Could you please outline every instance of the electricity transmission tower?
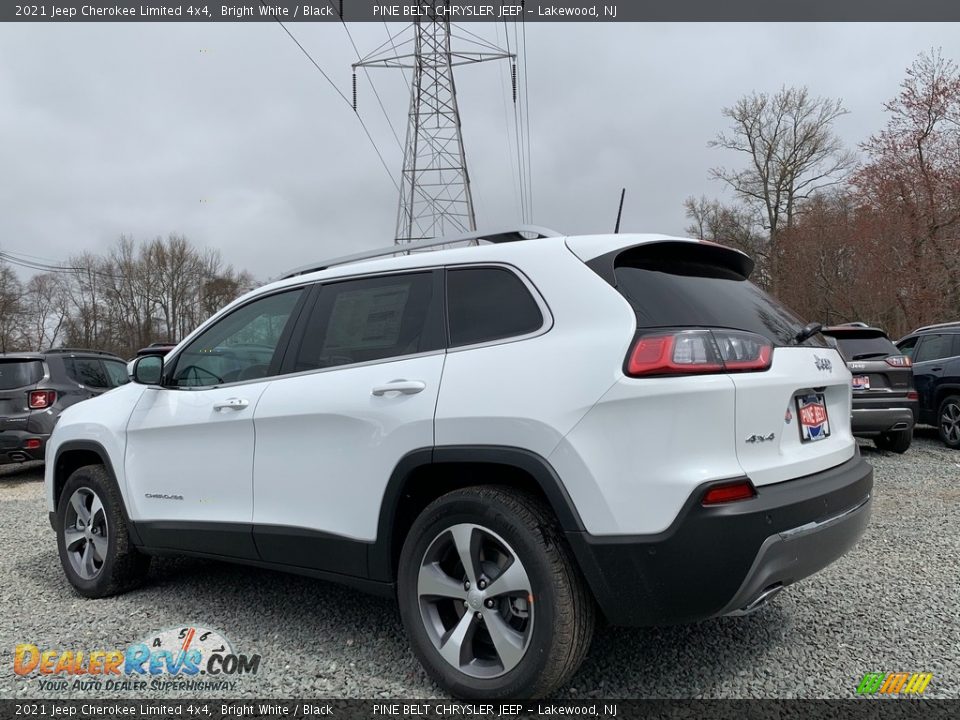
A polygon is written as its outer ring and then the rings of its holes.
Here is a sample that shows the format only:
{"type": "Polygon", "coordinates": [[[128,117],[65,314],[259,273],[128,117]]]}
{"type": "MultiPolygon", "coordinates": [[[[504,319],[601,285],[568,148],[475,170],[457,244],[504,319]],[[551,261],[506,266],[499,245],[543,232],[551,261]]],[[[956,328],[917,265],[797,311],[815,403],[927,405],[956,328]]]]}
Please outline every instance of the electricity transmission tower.
{"type": "MultiPolygon", "coordinates": [[[[453,69],[457,66],[494,60],[515,59],[515,55],[465,30],[467,37],[455,34],[445,12],[450,6],[449,0],[426,0],[431,10],[427,18],[413,22],[413,38],[397,44],[395,35],[372,53],[354,64],[354,106],[356,102],[356,69],[378,67],[411,70],[409,115],[401,177],[395,240],[396,244],[476,230],[475,214],[463,142],[453,69]],[[452,47],[454,39],[459,44],[457,50],[452,47]]],[[[516,67],[512,73],[516,102],[516,67]]]]}

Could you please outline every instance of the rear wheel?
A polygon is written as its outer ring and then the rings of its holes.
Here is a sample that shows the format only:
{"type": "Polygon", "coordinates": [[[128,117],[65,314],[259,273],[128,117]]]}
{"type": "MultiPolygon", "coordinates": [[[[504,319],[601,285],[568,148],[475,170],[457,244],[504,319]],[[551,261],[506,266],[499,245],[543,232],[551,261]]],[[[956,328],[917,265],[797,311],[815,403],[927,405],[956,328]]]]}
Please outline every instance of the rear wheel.
{"type": "Polygon", "coordinates": [[[902,454],[908,450],[912,442],[913,434],[912,429],[884,433],[876,437],[874,441],[877,448],[902,454]]]}
{"type": "Polygon", "coordinates": [[[595,624],[595,608],[590,595],[551,513],[536,497],[509,488],[477,487],[452,492],[431,503],[418,517],[408,535],[401,554],[398,581],[400,611],[415,653],[433,679],[456,697],[494,699],[547,696],[571,678],[587,653],[595,624]]]}
{"type": "Polygon", "coordinates": [[[940,437],[949,448],[960,449],[960,396],[953,395],[947,397],[942,401],[938,413],[938,428],[940,437]]]}
{"type": "Polygon", "coordinates": [[[120,493],[102,465],[90,465],[79,468],[71,474],[60,496],[56,517],[58,549],[62,566],[69,582],[83,596],[94,598],[104,597],[122,592],[140,584],[147,575],[150,558],[136,550],[130,541],[122,510],[120,493]]]}

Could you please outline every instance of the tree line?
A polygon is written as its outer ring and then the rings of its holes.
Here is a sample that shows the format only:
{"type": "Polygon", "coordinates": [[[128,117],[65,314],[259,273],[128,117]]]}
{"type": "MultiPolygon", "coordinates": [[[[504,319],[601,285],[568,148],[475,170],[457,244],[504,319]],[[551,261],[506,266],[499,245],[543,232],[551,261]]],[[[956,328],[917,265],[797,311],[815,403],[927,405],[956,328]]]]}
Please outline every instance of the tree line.
{"type": "Polygon", "coordinates": [[[740,247],[758,262],[752,278],[806,318],[827,324],[861,320],[884,328],[894,339],[922,324],[960,320],[960,73],[955,63],[936,50],[920,55],[907,70],[898,94],[884,105],[887,124],[853,150],[844,148],[834,130],[834,122],[848,112],[840,100],[813,96],[807,88],[783,88],[773,93],[751,93],[722,111],[731,126],[709,144],[744,156],[742,165],[716,168],[710,173],[731,191],[734,202],[688,197],[685,206],[692,236],[740,247]]]}
{"type": "Polygon", "coordinates": [[[106,254],[83,253],[70,258],[62,268],[35,274],[23,283],[11,265],[0,256],[0,352],[43,350],[60,346],[91,348],[113,352],[123,357],[130,357],[140,348],[154,342],[179,341],[218,309],[254,286],[253,276],[224,263],[218,251],[194,247],[186,237],[174,234],[142,243],[123,235],[106,254]]]}

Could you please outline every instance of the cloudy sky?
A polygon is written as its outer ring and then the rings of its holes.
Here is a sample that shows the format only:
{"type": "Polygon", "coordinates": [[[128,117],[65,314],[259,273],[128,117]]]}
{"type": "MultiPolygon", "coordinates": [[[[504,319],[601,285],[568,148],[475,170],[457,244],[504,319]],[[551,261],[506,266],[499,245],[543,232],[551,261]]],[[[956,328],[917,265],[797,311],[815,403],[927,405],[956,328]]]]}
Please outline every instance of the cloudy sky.
{"type": "MultiPolygon", "coordinates": [[[[348,107],[275,23],[0,25],[0,249],[60,262],[79,250],[105,251],[122,233],[143,239],[175,232],[221,251],[225,259],[263,279],[315,259],[392,243],[396,213],[397,192],[348,107]]],[[[739,161],[706,144],[724,125],[720,109],[751,90],[776,90],[781,84],[808,85],[815,94],[842,98],[850,112],[835,129],[853,147],[884,124],[883,102],[895,95],[905,69],[917,54],[934,46],[960,60],[956,26],[945,24],[584,24],[530,23],[527,28],[534,222],[571,233],[612,230],[620,186],[628,187],[623,227],[629,231],[683,232],[682,202],[688,195],[721,195],[722,187],[707,178],[710,166],[739,161]]],[[[485,64],[458,69],[457,83],[479,227],[500,227],[520,220],[504,114],[503,67],[485,64]]],[[[345,93],[350,94],[350,63],[357,59],[341,24],[292,24],[288,26],[345,93]]],[[[402,154],[364,78],[360,76],[360,111],[396,176],[402,154]]],[[[406,86],[398,70],[374,70],[372,76],[402,140],[408,100],[406,86]]],[[[374,49],[388,38],[384,24],[356,23],[350,29],[361,52],[374,49]]],[[[468,29],[493,39],[493,26],[470,24],[468,29]]]]}

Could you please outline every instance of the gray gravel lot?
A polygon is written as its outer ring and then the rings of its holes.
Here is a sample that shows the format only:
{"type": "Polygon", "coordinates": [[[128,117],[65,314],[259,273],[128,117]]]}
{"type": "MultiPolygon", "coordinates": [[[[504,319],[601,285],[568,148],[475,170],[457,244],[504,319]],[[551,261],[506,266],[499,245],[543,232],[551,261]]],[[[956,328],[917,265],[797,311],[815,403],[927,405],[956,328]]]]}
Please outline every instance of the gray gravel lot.
{"type": "MultiPolygon", "coordinates": [[[[946,450],[929,430],[920,429],[913,448],[903,456],[877,451],[867,442],[862,450],[876,468],[875,508],[869,532],[854,550],[830,568],[782,593],[767,607],[747,618],[714,620],[691,626],[650,629],[601,629],[585,664],[561,696],[688,698],[850,698],[865,672],[924,671],[935,673],[926,696],[960,698],[960,452],[946,450]]],[[[235,691],[213,696],[252,697],[435,697],[439,694],[411,655],[393,602],[311,579],[193,559],[155,559],[149,584],[136,592],[104,600],[84,600],[73,593],[62,575],[43,500],[42,470],[36,466],[0,469],[0,567],[3,619],[0,623],[0,697],[132,697],[124,692],[41,691],[36,679],[17,678],[12,671],[14,645],[28,641],[46,649],[119,649],[152,631],[192,623],[222,630],[239,652],[262,654],[260,673],[238,680],[235,691]]],[[[137,696],[171,697],[177,693],[146,693],[137,696]]]]}

